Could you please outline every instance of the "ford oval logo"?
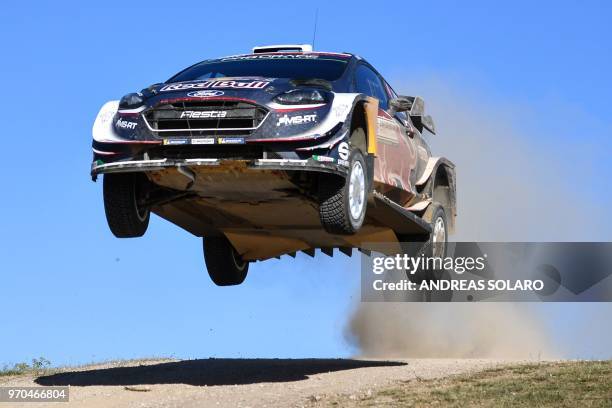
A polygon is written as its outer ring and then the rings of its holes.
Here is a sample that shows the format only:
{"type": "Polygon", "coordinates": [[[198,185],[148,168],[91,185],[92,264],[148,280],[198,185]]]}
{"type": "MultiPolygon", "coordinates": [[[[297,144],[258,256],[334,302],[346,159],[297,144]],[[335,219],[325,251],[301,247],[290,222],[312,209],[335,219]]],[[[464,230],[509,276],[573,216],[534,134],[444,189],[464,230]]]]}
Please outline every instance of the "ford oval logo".
{"type": "Polygon", "coordinates": [[[223,95],[224,93],[223,91],[209,90],[202,90],[200,91],[193,91],[188,93],[187,96],[192,97],[198,97],[202,98],[211,97],[215,97],[223,95]]]}

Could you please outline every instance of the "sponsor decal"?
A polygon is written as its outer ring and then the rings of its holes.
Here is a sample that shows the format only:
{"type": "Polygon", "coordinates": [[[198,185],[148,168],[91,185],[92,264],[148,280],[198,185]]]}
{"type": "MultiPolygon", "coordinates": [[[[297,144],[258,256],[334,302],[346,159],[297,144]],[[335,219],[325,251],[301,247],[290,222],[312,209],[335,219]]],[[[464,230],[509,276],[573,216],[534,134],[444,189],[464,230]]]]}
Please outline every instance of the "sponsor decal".
{"type": "Polygon", "coordinates": [[[181,120],[183,118],[195,119],[202,118],[202,119],[209,118],[222,118],[226,117],[227,113],[226,111],[183,111],[180,116],[181,120]]]}
{"type": "Polygon", "coordinates": [[[315,59],[319,58],[319,55],[307,54],[262,54],[260,55],[250,55],[234,56],[226,57],[219,60],[222,61],[245,60],[259,60],[266,59],[264,60],[275,59],[315,59]]]}
{"type": "Polygon", "coordinates": [[[98,120],[101,125],[105,124],[109,122],[114,118],[116,111],[114,110],[109,110],[102,113],[100,113],[96,120],[98,120]]]}
{"type": "Polygon", "coordinates": [[[224,88],[233,89],[262,89],[269,85],[272,81],[258,80],[247,81],[227,80],[208,80],[206,81],[191,83],[179,83],[166,85],[160,89],[161,92],[168,91],[173,91],[193,89],[224,88]]]}
{"type": "Polygon", "coordinates": [[[163,141],[163,145],[183,145],[188,143],[189,142],[188,139],[164,139],[163,141]]]}
{"type": "Polygon", "coordinates": [[[345,160],[345,161],[348,160],[350,152],[349,146],[347,142],[341,142],[338,148],[338,152],[340,159],[345,160]]]}
{"type": "Polygon", "coordinates": [[[345,167],[349,167],[349,161],[347,160],[339,159],[337,160],[339,165],[341,165],[345,167]]]}
{"type": "Polygon", "coordinates": [[[277,123],[277,126],[286,125],[284,126],[291,125],[298,125],[316,122],[317,118],[317,114],[302,115],[294,116],[288,116],[286,113],[284,116],[280,117],[277,123]]]}
{"type": "Polygon", "coordinates": [[[332,115],[338,120],[345,118],[348,114],[350,112],[351,106],[347,104],[338,104],[333,107],[332,111],[332,115]]]}
{"type": "Polygon", "coordinates": [[[127,129],[135,129],[137,125],[137,123],[135,122],[128,121],[121,119],[120,119],[116,122],[116,126],[120,128],[127,129]]]}
{"type": "Polygon", "coordinates": [[[377,136],[376,137],[377,141],[386,144],[396,145],[399,143],[401,136],[400,126],[395,121],[379,117],[378,120],[377,136]]]}
{"type": "Polygon", "coordinates": [[[244,138],[240,137],[227,137],[223,138],[218,138],[218,143],[221,144],[243,144],[245,143],[244,138]]]}
{"type": "Polygon", "coordinates": [[[335,159],[331,157],[325,156],[313,155],[312,157],[315,161],[324,162],[334,162],[335,159]]]}
{"type": "Polygon", "coordinates": [[[205,98],[212,97],[216,97],[224,95],[224,91],[209,90],[205,90],[203,91],[196,91],[190,92],[186,95],[190,97],[205,98]]]}
{"type": "Polygon", "coordinates": [[[214,138],[192,138],[191,140],[191,144],[198,145],[211,145],[215,143],[215,142],[214,138]]]}

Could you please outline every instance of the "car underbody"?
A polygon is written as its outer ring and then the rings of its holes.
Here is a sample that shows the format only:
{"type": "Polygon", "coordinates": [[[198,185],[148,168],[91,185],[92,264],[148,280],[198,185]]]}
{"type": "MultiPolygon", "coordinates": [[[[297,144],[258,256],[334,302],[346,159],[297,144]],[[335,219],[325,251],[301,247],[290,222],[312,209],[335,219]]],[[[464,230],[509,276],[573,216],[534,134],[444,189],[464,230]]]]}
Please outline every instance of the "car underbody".
{"type": "Polygon", "coordinates": [[[246,261],[263,260],[284,255],[294,255],[298,250],[313,255],[316,248],[329,255],[335,247],[350,256],[353,247],[368,251],[368,244],[398,241],[398,235],[415,239],[426,239],[432,228],[414,212],[402,207],[375,191],[368,201],[367,216],[362,228],[355,235],[332,235],[321,228],[316,192],[316,177],[343,177],[343,168],[330,163],[315,163],[305,160],[263,159],[247,161],[243,160],[199,159],[177,160],[162,159],[120,162],[96,166],[94,174],[136,172],[145,174],[151,184],[151,198],[147,204],[153,213],[200,237],[224,234],[246,261]]]}

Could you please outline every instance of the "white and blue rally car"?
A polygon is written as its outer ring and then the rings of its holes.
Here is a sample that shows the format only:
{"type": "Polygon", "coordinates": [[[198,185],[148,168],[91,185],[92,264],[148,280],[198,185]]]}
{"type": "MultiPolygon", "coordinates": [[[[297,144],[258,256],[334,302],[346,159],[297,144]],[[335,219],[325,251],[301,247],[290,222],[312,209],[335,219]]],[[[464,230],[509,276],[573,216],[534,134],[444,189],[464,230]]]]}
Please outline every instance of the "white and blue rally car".
{"type": "Polygon", "coordinates": [[[93,148],[92,179],[104,173],[104,204],[109,227],[116,237],[139,237],[146,232],[151,211],[203,239],[205,259],[210,277],[219,285],[240,284],[245,278],[250,262],[303,251],[313,256],[316,248],[331,256],[335,247],[347,255],[355,248],[366,251],[368,242],[430,242],[432,250],[444,252],[448,234],[454,227],[456,210],[454,165],[445,158],[433,157],[423,134],[436,132],[431,117],[425,114],[422,98],[398,96],[380,74],[362,57],[346,53],[314,52],[309,45],[279,45],[253,48],[253,53],[202,61],[174,75],[168,80],[103,105],[93,125],[93,148]]]}

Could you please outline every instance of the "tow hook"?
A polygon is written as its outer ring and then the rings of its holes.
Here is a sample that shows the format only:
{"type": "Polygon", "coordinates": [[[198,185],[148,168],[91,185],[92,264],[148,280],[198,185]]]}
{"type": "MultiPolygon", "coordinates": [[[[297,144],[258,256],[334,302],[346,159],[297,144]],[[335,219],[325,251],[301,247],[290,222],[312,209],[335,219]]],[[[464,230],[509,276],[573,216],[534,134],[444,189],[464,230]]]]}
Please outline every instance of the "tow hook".
{"type": "Polygon", "coordinates": [[[196,178],[196,174],[188,167],[182,164],[177,164],[176,167],[178,172],[188,178],[189,180],[185,188],[187,190],[191,190],[195,182],[196,178]]]}

